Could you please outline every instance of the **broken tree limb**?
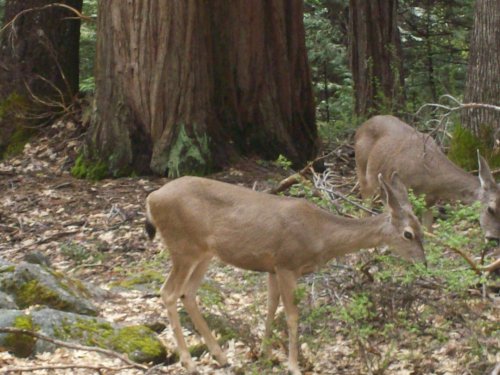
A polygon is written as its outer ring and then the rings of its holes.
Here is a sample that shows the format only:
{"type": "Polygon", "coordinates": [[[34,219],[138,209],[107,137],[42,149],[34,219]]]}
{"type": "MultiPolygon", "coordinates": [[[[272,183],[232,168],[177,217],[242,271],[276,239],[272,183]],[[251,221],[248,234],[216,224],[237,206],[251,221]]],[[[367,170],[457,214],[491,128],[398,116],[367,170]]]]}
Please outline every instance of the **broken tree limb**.
{"type": "Polygon", "coordinates": [[[310,162],[303,168],[298,172],[288,177],[283,180],[276,186],[266,191],[268,193],[273,194],[277,194],[284,191],[290,187],[298,183],[302,182],[309,171],[313,170],[313,165],[319,161],[324,159],[332,153],[328,153],[310,162]]]}

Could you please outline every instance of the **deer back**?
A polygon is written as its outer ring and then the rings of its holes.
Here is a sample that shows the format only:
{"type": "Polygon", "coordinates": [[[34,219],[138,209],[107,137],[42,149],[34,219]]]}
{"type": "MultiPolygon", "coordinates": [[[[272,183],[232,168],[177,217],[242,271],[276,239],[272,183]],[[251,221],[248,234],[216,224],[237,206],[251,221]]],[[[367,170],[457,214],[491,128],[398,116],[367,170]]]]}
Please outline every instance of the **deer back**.
{"type": "Polygon", "coordinates": [[[380,172],[386,179],[396,170],[405,185],[417,194],[425,194],[427,202],[430,206],[439,199],[448,200],[460,200],[465,203],[470,203],[477,199],[479,186],[479,180],[452,163],[444,154],[431,136],[419,132],[407,124],[392,116],[375,116],[367,121],[357,130],[355,138],[355,149],[357,172],[363,197],[369,197],[377,193],[377,176],[380,172]]]}

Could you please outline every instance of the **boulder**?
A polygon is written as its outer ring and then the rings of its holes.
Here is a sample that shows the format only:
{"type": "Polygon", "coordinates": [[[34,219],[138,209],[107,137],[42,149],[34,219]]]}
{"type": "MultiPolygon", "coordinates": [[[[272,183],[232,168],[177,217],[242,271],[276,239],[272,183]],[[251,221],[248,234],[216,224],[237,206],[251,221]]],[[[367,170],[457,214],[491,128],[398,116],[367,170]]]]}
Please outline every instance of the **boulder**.
{"type": "MultiPolygon", "coordinates": [[[[165,348],[154,332],[145,326],[140,325],[130,326],[123,326],[111,323],[104,319],[55,310],[48,308],[43,308],[38,310],[27,312],[16,310],[0,310],[0,327],[13,327],[34,330],[55,339],[77,343],[81,345],[95,346],[127,354],[131,360],[144,363],[158,363],[164,361],[166,356],[165,348]]],[[[0,334],[0,349],[8,350],[16,355],[24,357],[38,353],[54,351],[58,345],[26,335],[0,334]]]]}
{"type": "Polygon", "coordinates": [[[0,260],[0,291],[12,296],[16,304],[22,309],[35,305],[41,305],[60,310],[95,316],[98,312],[96,307],[89,301],[90,294],[87,288],[78,280],[66,276],[45,266],[41,265],[22,262],[17,265],[0,260]]]}

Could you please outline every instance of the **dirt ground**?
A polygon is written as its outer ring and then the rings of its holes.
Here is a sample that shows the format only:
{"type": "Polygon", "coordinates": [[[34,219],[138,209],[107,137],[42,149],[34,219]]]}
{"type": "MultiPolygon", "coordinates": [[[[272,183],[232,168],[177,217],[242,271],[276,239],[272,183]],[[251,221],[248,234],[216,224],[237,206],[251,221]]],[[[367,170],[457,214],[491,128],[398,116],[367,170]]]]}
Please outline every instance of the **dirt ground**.
{"type": "MultiPolygon", "coordinates": [[[[107,291],[101,300],[96,301],[104,318],[121,323],[158,323],[166,327],[159,333],[169,352],[174,350],[174,342],[165,310],[157,294],[161,283],[157,276],[166,277],[170,267],[168,256],[159,240],[148,241],[144,231],[144,202],[147,194],[168,182],[165,178],[146,177],[111,179],[94,182],[72,178],[69,171],[81,145],[82,136],[74,123],[61,121],[48,129],[26,146],[22,154],[0,163],[0,256],[10,261],[20,261],[28,254],[36,251],[47,257],[54,268],[107,291]],[[146,286],[131,289],[122,286],[135,275],[150,275],[146,286]]],[[[245,336],[228,341],[224,346],[232,367],[219,369],[216,363],[206,352],[196,359],[201,373],[211,374],[254,373],[286,373],[282,364],[286,362],[285,347],[279,345],[272,351],[278,361],[264,366],[258,362],[259,339],[262,335],[266,308],[265,275],[237,270],[216,262],[209,270],[203,301],[215,300],[214,304],[202,307],[204,311],[219,315],[238,326],[249,327],[245,336]],[[210,285],[219,292],[211,293],[210,285]]],[[[498,357],[482,367],[461,368],[454,356],[468,350],[462,344],[463,330],[452,326],[449,338],[431,352],[425,350],[426,340],[415,347],[398,348],[399,360],[386,367],[385,374],[478,374],[491,369],[491,363],[500,362],[498,350],[491,350],[498,357]]],[[[300,341],[307,374],[367,374],[365,360],[353,354],[360,347],[333,322],[320,329],[333,329],[317,348],[310,339],[300,341]]],[[[96,373],[89,369],[52,369],[43,367],[76,364],[102,365],[102,373],[110,374],[118,372],[107,368],[124,366],[119,361],[97,353],[60,348],[54,353],[45,353],[32,358],[16,358],[6,352],[0,352],[0,372],[18,373],[23,369],[40,367],[36,374],[79,374],[96,373]]],[[[274,164],[245,159],[226,170],[209,177],[262,190],[275,185],[291,173],[274,164]]],[[[359,283],[363,275],[350,269],[348,262],[331,266],[338,276],[330,277],[328,272],[307,279],[308,292],[313,294],[305,299],[317,304],[359,283]],[[316,284],[327,285],[338,290],[326,292],[317,288],[316,284]],[[337,285],[342,276],[343,284],[337,285]]],[[[352,190],[355,180],[352,174],[353,159],[345,149],[332,159],[339,174],[340,188],[347,192],[352,190]]],[[[168,375],[185,373],[179,363],[156,367],[168,375]]],[[[199,339],[193,330],[187,328],[185,332],[190,344],[198,343],[199,339]]],[[[301,322],[301,332],[312,337],[317,333],[306,331],[315,325],[301,322]]],[[[372,349],[381,353],[391,352],[382,339],[379,346],[372,349]]],[[[433,298],[430,292],[423,290],[410,293],[423,293],[413,298],[433,298]]],[[[139,370],[122,369],[119,374],[145,373],[139,370]]],[[[499,345],[499,337],[492,337],[485,345],[499,345]]],[[[496,320],[490,308],[484,308],[484,314],[496,320]]],[[[403,288],[386,291],[399,294],[403,288]]]]}

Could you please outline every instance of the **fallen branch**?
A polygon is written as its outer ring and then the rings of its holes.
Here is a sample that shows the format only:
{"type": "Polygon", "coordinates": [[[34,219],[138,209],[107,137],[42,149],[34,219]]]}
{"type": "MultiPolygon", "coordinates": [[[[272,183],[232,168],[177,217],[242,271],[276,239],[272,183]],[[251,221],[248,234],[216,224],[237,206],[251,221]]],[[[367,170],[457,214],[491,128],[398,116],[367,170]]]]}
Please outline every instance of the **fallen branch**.
{"type": "Polygon", "coordinates": [[[11,327],[7,327],[3,328],[0,327],[0,333],[5,333],[22,334],[31,336],[45,341],[50,342],[56,345],[72,349],[88,351],[97,352],[109,356],[117,358],[126,363],[132,367],[142,370],[147,370],[148,367],[135,362],[129,359],[125,356],[112,350],[95,347],[86,346],[54,339],[43,334],[36,332],[24,329],[20,329],[11,327]]]}
{"type": "Polygon", "coordinates": [[[302,182],[309,171],[313,171],[313,165],[319,161],[324,159],[331,155],[334,152],[331,152],[321,156],[310,162],[302,169],[298,172],[288,177],[281,181],[278,185],[273,188],[265,191],[271,194],[276,194],[286,190],[293,185],[302,182]]]}
{"type": "Polygon", "coordinates": [[[490,264],[485,266],[481,266],[476,263],[468,254],[459,249],[455,247],[445,243],[439,239],[433,234],[425,231],[425,235],[431,237],[438,243],[444,247],[458,254],[470,265],[472,269],[476,274],[481,275],[485,272],[490,273],[500,268],[500,258],[494,261],[490,264]]]}

